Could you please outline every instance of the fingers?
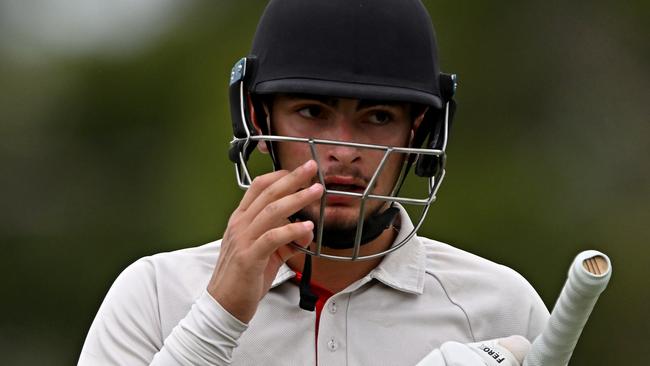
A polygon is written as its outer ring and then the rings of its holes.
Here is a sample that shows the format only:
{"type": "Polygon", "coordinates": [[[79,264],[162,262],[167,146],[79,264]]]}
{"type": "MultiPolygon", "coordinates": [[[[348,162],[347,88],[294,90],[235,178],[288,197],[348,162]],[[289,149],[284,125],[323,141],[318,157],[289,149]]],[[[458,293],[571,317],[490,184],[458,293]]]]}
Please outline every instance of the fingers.
{"type": "Polygon", "coordinates": [[[277,181],[281,178],[290,173],[285,170],[279,170],[266,174],[256,177],[252,182],[250,186],[247,190],[238,207],[238,210],[245,211],[249,206],[260,194],[263,191],[267,188],[273,183],[277,181]]]}
{"type": "Polygon", "coordinates": [[[287,218],[313,202],[319,200],[323,193],[323,187],[318,182],[307,188],[281,198],[268,204],[262,210],[255,218],[248,228],[250,236],[255,237],[261,235],[269,229],[287,223],[287,218]]]}
{"type": "MultiPolygon", "coordinates": [[[[255,251],[256,259],[261,260],[268,258],[275,252],[285,245],[294,242],[304,246],[309,244],[313,239],[313,230],[314,224],[310,221],[292,223],[266,231],[254,244],[257,250],[255,251]]],[[[296,253],[291,251],[288,255],[281,255],[283,263],[296,253]]]]}
{"type": "Polygon", "coordinates": [[[274,182],[259,192],[254,200],[246,209],[248,217],[252,220],[270,203],[295,192],[299,189],[310,184],[317,171],[317,165],[315,161],[309,159],[306,163],[278,179],[274,182]]]}

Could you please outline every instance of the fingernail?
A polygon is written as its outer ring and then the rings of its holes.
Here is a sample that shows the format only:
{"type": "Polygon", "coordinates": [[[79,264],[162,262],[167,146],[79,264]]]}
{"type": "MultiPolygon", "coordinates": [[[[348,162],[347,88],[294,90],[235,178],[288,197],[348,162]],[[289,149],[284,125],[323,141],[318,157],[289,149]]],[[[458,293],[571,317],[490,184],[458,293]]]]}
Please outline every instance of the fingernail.
{"type": "Polygon", "coordinates": [[[314,160],[309,160],[303,164],[303,168],[309,168],[315,163],[314,160]]]}
{"type": "Polygon", "coordinates": [[[314,225],[312,221],[306,221],[302,222],[302,224],[305,228],[309,230],[313,230],[314,225]]]}
{"type": "Polygon", "coordinates": [[[321,186],[321,184],[319,183],[314,183],[307,189],[312,192],[319,191],[321,186]]]}

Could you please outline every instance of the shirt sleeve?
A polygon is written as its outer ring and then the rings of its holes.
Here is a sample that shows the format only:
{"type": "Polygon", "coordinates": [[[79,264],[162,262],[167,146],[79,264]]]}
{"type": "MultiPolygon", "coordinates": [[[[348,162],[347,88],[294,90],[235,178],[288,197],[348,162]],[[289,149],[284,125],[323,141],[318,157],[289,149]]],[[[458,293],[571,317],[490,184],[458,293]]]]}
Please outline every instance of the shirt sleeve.
{"type": "Polygon", "coordinates": [[[164,343],[164,347],[154,358],[152,365],[160,366],[173,365],[230,365],[232,352],[238,345],[237,340],[248,326],[237,319],[229,313],[208,293],[204,291],[202,295],[192,307],[191,311],[173,330],[164,343]]]}
{"type": "Polygon", "coordinates": [[[154,267],[150,260],[141,259],[125,269],[118,277],[108,292],[91,326],[82,349],[78,364],[82,366],[89,365],[201,365],[205,364],[226,365],[230,364],[232,352],[237,345],[237,341],[247,326],[226,311],[205,291],[195,302],[186,316],[176,326],[168,337],[163,341],[154,267]]]}

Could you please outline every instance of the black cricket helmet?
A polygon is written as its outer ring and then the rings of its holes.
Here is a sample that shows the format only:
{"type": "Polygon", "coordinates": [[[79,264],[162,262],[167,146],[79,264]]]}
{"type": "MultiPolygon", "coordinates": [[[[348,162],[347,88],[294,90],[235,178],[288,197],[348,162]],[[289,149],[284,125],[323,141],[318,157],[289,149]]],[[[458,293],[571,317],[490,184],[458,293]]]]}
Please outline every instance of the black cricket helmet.
{"type": "MultiPolygon", "coordinates": [[[[260,19],[250,54],[238,61],[232,69],[229,88],[232,123],[234,135],[228,155],[235,165],[239,187],[246,189],[251,185],[252,178],[247,165],[251,153],[260,142],[268,145],[275,168],[281,166],[273,154],[275,144],[285,141],[309,143],[314,160],[319,161],[315,146],[321,144],[335,144],[360,148],[380,149],[385,152],[383,162],[391,154],[404,154],[408,156],[401,175],[390,195],[374,195],[372,183],[361,193],[343,192],[326,188],[324,197],[331,194],[359,196],[362,201],[357,227],[348,239],[323,236],[325,198],[321,200],[321,216],[315,226],[316,249],[297,248],[311,255],[340,260],[354,260],[374,258],[388,253],[404,245],[420,227],[444,176],[445,153],[449,128],[455,109],[453,98],[456,87],[456,76],[440,73],[435,35],[428,12],[419,0],[271,0],[260,19]],[[406,102],[427,106],[427,112],[409,147],[361,144],[346,142],[274,135],[260,103],[264,95],[291,93],[371,100],[406,102]],[[375,238],[391,225],[398,211],[395,204],[424,206],[419,220],[414,222],[413,229],[386,251],[365,256],[359,256],[359,246],[375,238]],[[413,164],[415,175],[428,179],[426,198],[400,197],[399,189],[413,164]],[[388,209],[364,219],[364,202],[368,199],[386,200],[388,209]],[[322,245],[335,248],[355,248],[350,256],[327,255],[321,252],[322,245]],[[257,121],[262,133],[258,133],[253,118],[257,121]]],[[[371,183],[383,168],[380,164],[371,183]]],[[[325,186],[321,172],[321,183],[325,186]]]]}

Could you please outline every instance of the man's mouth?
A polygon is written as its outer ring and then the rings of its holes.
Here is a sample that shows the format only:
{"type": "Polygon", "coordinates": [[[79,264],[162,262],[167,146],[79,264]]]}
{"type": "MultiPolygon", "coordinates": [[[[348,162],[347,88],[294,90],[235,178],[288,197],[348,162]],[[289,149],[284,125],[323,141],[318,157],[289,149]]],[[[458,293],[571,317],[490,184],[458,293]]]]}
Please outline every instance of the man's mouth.
{"type": "Polygon", "coordinates": [[[329,190],[333,190],[340,191],[361,193],[365,191],[366,187],[365,182],[357,178],[352,177],[336,176],[325,178],[325,188],[329,190]]]}

